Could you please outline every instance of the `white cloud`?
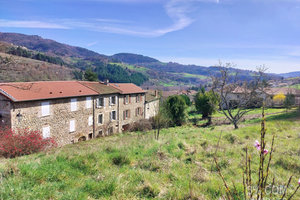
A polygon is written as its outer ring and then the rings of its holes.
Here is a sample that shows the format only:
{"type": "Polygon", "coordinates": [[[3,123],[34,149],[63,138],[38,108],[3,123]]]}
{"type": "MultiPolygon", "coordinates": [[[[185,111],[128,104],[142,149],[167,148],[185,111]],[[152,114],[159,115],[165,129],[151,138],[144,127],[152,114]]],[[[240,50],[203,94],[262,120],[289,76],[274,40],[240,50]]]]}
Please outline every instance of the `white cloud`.
{"type": "Polygon", "coordinates": [[[8,20],[0,19],[0,27],[4,27],[21,28],[38,28],[55,29],[69,29],[69,27],[60,24],[44,22],[40,21],[20,20],[8,20]]]}
{"type": "Polygon", "coordinates": [[[149,27],[139,27],[133,26],[133,22],[123,20],[115,19],[84,19],[86,20],[67,19],[53,20],[57,23],[53,23],[38,21],[28,21],[0,20],[0,27],[28,28],[33,28],[72,29],[83,29],[92,31],[113,33],[120,34],[131,35],[143,37],[158,37],[166,34],[172,32],[181,30],[187,27],[192,24],[193,20],[189,15],[193,8],[193,4],[198,2],[205,3],[217,3],[220,1],[218,0],[159,0],[105,0],[91,0],[94,1],[121,2],[124,3],[151,3],[160,2],[165,3],[164,8],[167,15],[169,16],[173,23],[169,26],[156,29],[153,29],[149,27]],[[124,26],[125,23],[127,26],[124,26]]]}

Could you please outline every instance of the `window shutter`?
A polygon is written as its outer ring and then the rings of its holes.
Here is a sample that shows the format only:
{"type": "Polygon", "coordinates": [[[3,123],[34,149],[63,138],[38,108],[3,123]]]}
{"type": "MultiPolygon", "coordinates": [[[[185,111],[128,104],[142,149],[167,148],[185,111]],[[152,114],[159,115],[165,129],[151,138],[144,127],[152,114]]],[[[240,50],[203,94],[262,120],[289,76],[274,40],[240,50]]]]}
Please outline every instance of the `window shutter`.
{"type": "Polygon", "coordinates": [[[74,132],[75,130],[75,120],[71,120],[70,123],[70,132],[74,132]]]}
{"type": "Polygon", "coordinates": [[[109,119],[110,117],[110,121],[112,121],[112,112],[110,112],[109,119]]]}
{"type": "Polygon", "coordinates": [[[48,125],[47,127],[43,127],[42,132],[44,140],[45,138],[49,138],[50,136],[50,128],[48,125]]]}
{"type": "Polygon", "coordinates": [[[78,99],[74,98],[72,99],[71,100],[71,111],[76,111],[77,109],[77,100],[78,99]]]}
{"type": "Polygon", "coordinates": [[[113,104],[112,103],[112,97],[109,97],[109,105],[113,104]]]}
{"type": "Polygon", "coordinates": [[[105,98],[103,96],[102,100],[103,98],[103,107],[105,107],[105,98]]]}
{"type": "Polygon", "coordinates": [[[42,108],[42,116],[46,116],[50,115],[50,106],[49,102],[42,102],[41,106],[42,108]]]}
{"type": "Polygon", "coordinates": [[[128,118],[130,118],[131,113],[129,109],[128,112],[128,118]]]}
{"type": "Polygon", "coordinates": [[[126,111],[123,111],[123,121],[126,117],[126,111]]]}
{"type": "Polygon", "coordinates": [[[88,124],[90,127],[93,123],[93,117],[91,116],[89,116],[88,120],[88,124]]]}
{"type": "Polygon", "coordinates": [[[131,103],[131,96],[129,94],[129,103],[131,103]]]}

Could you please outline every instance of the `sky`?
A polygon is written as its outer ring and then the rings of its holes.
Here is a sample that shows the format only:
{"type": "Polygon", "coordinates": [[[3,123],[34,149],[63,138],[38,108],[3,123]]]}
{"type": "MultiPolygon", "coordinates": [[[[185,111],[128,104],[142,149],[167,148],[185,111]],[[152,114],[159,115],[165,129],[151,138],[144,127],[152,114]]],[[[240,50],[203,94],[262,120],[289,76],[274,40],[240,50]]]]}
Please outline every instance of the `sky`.
{"type": "Polygon", "coordinates": [[[272,73],[284,73],[294,71],[300,71],[300,0],[0,0],[0,32],[14,32],[33,35],[37,35],[63,43],[86,48],[102,54],[111,55],[124,52],[140,54],[156,58],[165,62],[178,62],[184,64],[195,64],[203,66],[218,65],[219,59],[223,63],[232,63],[237,68],[254,70],[263,65],[272,73]]]}

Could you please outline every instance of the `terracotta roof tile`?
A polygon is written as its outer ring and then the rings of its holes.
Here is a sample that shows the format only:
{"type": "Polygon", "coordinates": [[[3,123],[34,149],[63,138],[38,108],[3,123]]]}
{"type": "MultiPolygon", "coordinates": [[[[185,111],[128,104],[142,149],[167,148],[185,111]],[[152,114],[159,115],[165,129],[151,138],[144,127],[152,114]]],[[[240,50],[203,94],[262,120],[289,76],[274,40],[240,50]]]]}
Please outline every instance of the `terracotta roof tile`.
{"type": "Polygon", "coordinates": [[[98,93],[91,89],[81,84],[77,81],[43,81],[41,82],[26,82],[4,83],[0,83],[0,93],[7,97],[13,101],[27,101],[47,99],[64,98],[69,97],[82,96],[97,95],[98,93]]]}
{"type": "Polygon", "coordinates": [[[114,87],[114,88],[119,90],[121,94],[125,94],[138,93],[145,93],[145,91],[141,88],[132,83],[111,83],[108,85],[114,87]]]}

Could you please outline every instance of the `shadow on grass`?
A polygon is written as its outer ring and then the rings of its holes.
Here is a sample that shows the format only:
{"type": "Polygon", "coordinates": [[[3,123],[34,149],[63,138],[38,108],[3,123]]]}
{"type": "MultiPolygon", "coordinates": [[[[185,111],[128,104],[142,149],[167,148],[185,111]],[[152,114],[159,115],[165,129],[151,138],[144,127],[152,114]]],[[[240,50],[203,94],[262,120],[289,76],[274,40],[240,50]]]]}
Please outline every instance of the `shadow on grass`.
{"type": "MultiPolygon", "coordinates": [[[[273,115],[266,116],[266,121],[285,120],[293,119],[298,118],[300,117],[300,112],[297,110],[293,111],[289,111],[291,112],[282,113],[273,115]]],[[[246,123],[256,123],[261,122],[261,118],[258,118],[254,119],[246,120],[246,123]]]]}

